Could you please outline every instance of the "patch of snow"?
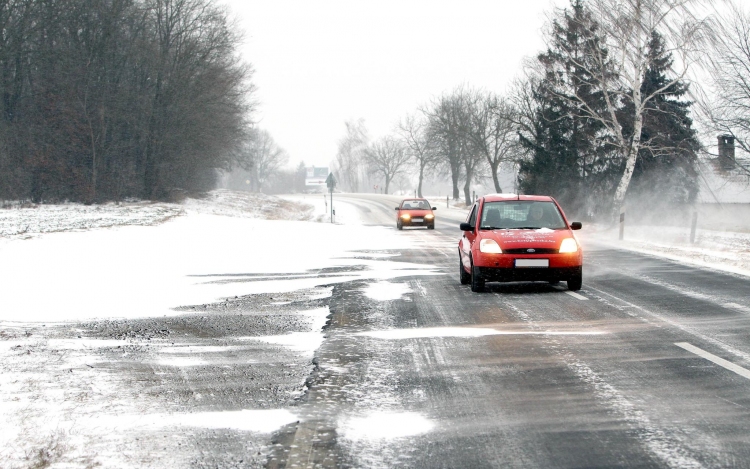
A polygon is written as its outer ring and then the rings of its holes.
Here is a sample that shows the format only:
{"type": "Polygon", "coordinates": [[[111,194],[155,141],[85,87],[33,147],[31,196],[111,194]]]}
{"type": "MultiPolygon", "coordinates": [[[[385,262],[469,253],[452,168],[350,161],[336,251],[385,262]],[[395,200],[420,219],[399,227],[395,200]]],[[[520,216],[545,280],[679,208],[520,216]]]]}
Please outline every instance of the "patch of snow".
{"type": "Polygon", "coordinates": [[[4,322],[59,322],[98,318],[120,318],[153,317],[178,314],[173,308],[217,302],[224,298],[259,293],[285,292],[359,279],[388,279],[411,275],[434,275],[439,274],[430,266],[373,259],[356,259],[358,249],[367,246],[369,250],[395,250],[412,248],[415,241],[386,228],[212,215],[189,210],[185,215],[155,226],[122,226],[113,229],[51,233],[42,234],[31,239],[5,238],[0,243],[0,255],[3,265],[0,275],[4,295],[0,296],[0,308],[4,322]],[[314,277],[308,272],[333,267],[344,268],[337,277],[314,277]],[[267,280],[257,281],[257,274],[268,274],[267,280]],[[364,266],[365,269],[344,270],[348,266],[364,266]],[[43,296],[38,293],[40,287],[44,289],[43,296]]]}
{"type": "Polygon", "coordinates": [[[427,433],[435,427],[435,423],[420,414],[412,412],[389,412],[377,411],[367,415],[345,418],[338,424],[344,438],[351,440],[388,440],[407,437],[427,433]]]}

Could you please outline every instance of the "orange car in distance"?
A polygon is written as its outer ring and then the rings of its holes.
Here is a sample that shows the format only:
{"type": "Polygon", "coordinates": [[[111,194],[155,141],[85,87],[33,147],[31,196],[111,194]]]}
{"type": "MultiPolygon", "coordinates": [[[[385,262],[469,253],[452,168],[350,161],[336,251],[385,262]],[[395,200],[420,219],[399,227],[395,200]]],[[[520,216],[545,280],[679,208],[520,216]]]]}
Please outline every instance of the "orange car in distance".
{"type": "Polygon", "coordinates": [[[429,229],[434,229],[435,225],[435,217],[433,211],[438,208],[431,206],[428,200],[421,198],[415,198],[411,199],[404,199],[399,206],[395,208],[397,212],[397,221],[396,223],[397,229],[402,230],[404,226],[425,226],[429,229]]]}

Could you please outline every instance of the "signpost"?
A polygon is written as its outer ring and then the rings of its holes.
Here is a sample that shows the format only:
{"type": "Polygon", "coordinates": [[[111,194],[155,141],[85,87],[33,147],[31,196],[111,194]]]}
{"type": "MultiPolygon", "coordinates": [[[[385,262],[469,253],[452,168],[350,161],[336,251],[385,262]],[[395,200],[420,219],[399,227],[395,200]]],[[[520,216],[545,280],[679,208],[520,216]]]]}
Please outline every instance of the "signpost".
{"type": "Polygon", "coordinates": [[[314,166],[306,168],[305,186],[321,186],[327,183],[326,175],[328,174],[328,167],[317,167],[314,166]]]}
{"type": "Polygon", "coordinates": [[[336,181],[332,173],[329,173],[327,178],[325,179],[325,183],[328,188],[330,193],[331,203],[331,223],[335,222],[334,221],[334,218],[335,212],[333,208],[333,199],[332,201],[334,186],[335,188],[336,181]]]}

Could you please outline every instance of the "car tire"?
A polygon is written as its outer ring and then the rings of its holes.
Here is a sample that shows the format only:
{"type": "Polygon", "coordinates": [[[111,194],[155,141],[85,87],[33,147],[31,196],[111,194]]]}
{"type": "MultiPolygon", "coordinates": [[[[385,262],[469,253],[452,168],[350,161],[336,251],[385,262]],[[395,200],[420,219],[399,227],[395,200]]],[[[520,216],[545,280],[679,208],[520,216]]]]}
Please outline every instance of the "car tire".
{"type": "Polygon", "coordinates": [[[467,273],[463,265],[460,254],[459,255],[459,264],[460,282],[462,285],[466,285],[470,283],[471,281],[471,274],[467,273]]]}
{"type": "Polygon", "coordinates": [[[426,227],[429,229],[433,229],[433,231],[435,227],[434,224],[429,225],[426,227]]]}
{"type": "Polygon", "coordinates": [[[397,228],[398,230],[402,230],[403,228],[403,226],[401,222],[397,222],[397,228]]]}
{"type": "Polygon", "coordinates": [[[567,280],[568,289],[571,291],[577,291],[581,289],[582,285],[582,274],[579,274],[567,280]]]}
{"type": "Polygon", "coordinates": [[[485,282],[480,273],[479,268],[474,266],[472,260],[471,269],[471,290],[474,292],[482,292],[485,286],[485,282]]]}

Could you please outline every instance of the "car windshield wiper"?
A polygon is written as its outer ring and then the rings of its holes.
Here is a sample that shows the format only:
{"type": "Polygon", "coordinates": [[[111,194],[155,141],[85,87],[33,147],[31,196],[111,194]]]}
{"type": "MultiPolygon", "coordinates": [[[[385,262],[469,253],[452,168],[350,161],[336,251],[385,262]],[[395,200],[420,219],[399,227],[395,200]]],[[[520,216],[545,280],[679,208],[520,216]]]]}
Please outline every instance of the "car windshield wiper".
{"type": "Polygon", "coordinates": [[[543,227],[535,226],[524,226],[520,227],[514,227],[514,229],[540,229],[543,227]]]}
{"type": "Polygon", "coordinates": [[[507,228],[490,226],[480,226],[480,230],[492,230],[505,229],[509,229],[507,228]]]}

